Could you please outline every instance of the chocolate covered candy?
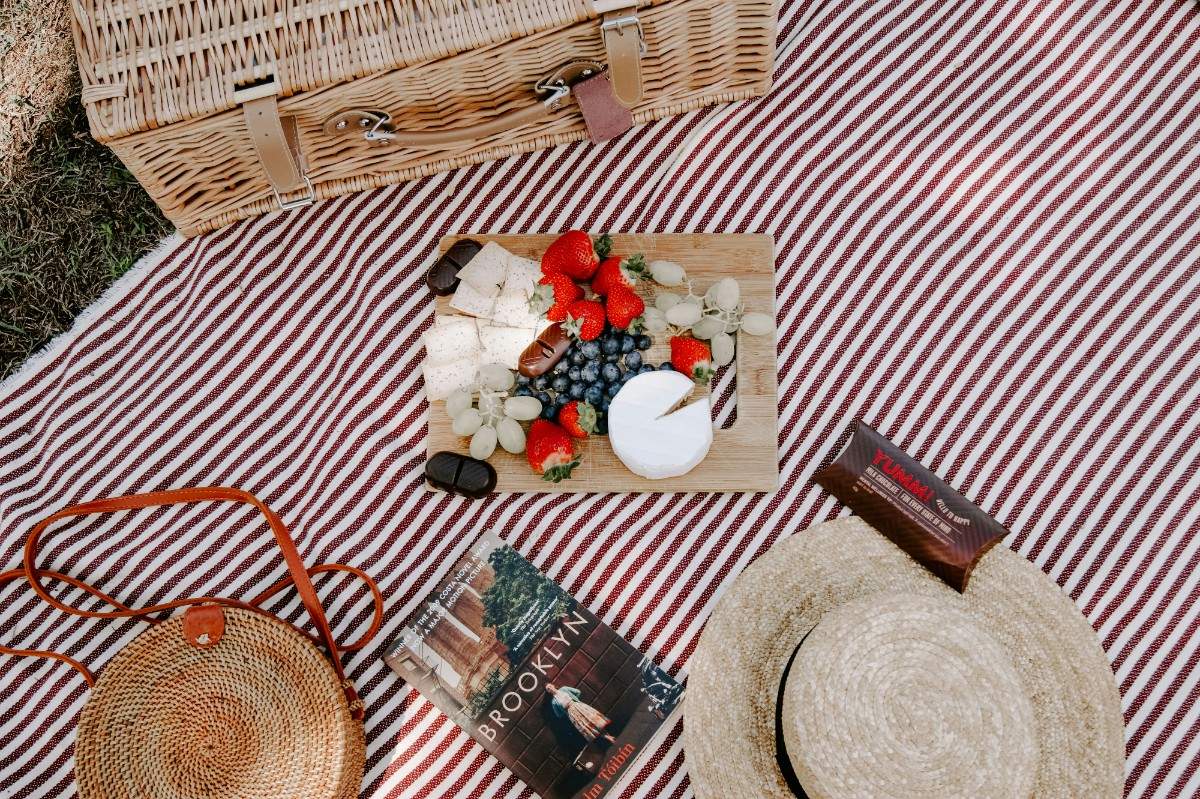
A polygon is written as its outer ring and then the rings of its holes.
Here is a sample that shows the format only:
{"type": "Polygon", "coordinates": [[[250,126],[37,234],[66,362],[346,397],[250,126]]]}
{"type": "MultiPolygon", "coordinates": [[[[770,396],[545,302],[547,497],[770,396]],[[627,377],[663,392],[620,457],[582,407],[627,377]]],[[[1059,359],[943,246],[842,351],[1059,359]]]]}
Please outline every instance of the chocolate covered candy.
{"type": "Polygon", "coordinates": [[[492,492],[497,485],[497,475],[495,469],[487,462],[451,451],[442,451],[435,454],[428,459],[425,470],[426,478],[430,485],[441,490],[471,498],[480,498],[492,492]]]}
{"type": "Polygon", "coordinates": [[[426,276],[427,287],[437,296],[448,296],[455,291],[459,283],[458,272],[464,266],[482,249],[482,245],[472,239],[461,239],[453,244],[429,269],[426,276]]]}
{"type": "Polygon", "coordinates": [[[535,341],[526,347],[519,360],[518,369],[521,374],[530,377],[537,377],[549,371],[563,356],[571,343],[571,338],[559,322],[550,325],[541,332],[535,341]]]}

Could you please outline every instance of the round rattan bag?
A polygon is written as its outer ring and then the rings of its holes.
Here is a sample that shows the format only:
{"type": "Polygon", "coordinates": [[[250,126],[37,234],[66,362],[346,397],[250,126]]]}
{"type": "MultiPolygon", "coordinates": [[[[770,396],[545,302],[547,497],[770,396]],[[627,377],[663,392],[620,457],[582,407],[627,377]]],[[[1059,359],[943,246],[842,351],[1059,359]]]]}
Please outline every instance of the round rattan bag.
{"type": "Polygon", "coordinates": [[[382,615],[381,595],[371,579],[353,567],[330,563],[307,571],[279,518],[252,496],[233,489],[204,488],[101,500],[62,511],[39,525],[30,535],[23,568],[0,575],[0,581],[25,577],[42,598],[76,616],[129,617],[186,607],[185,613],[157,622],[112,658],[98,681],[80,664],[58,653],[0,648],[11,653],[52,657],[78,668],[94,688],[78,720],[74,773],[82,799],[149,797],[156,799],[350,799],[358,795],[365,762],[363,706],[342,669],[338,651],[363,647],[374,634],[382,615]],[[201,500],[220,499],[248,502],[263,510],[287,560],[290,576],[248,603],[205,596],[134,610],[74,578],[32,566],[40,534],[54,521],[68,516],[201,500]],[[309,576],[324,571],[347,571],[365,579],[375,600],[375,623],[361,641],[338,648],[309,576]],[[257,607],[294,582],[319,634],[314,638],[257,607]],[[118,610],[96,613],[70,608],[48,594],[41,582],[46,579],[62,580],[114,605],[118,610]]]}

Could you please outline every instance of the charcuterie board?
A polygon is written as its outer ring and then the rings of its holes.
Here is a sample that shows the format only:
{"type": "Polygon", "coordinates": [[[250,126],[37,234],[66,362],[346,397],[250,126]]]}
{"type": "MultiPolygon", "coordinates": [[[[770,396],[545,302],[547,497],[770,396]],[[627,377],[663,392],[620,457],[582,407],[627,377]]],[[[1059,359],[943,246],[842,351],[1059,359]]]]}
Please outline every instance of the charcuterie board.
{"type": "MultiPolygon", "coordinates": [[[[497,492],[772,492],[778,487],[777,418],[777,371],[775,335],[753,336],[738,332],[736,356],[736,419],[731,427],[714,430],[713,443],[707,457],[687,474],[657,481],[635,475],[614,455],[606,436],[593,435],[577,443],[582,462],[570,479],[549,483],[531,470],[524,455],[512,455],[498,448],[489,461],[498,473],[497,492]]],[[[775,317],[774,243],[771,236],[751,234],[611,234],[615,254],[643,253],[647,260],[662,259],[681,264],[699,291],[724,277],[737,278],[746,307],[775,317]]],[[[492,240],[514,254],[536,261],[557,236],[468,234],[443,238],[438,248],[443,253],[461,237],[484,243],[492,240]]],[[[434,401],[429,412],[428,456],[444,450],[466,453],[469,440],[454,433],[442,401],[434,401]]],[[[647,363],[669,360],[669,347],[658,340],[646,354],[647,363]]],[[[437,313],[450,314],[449,297],[437,297],[437,313]]],[[[655,288],[647,286],[639,290],[649,305],[655,288]]],[[[707,389],[697,385],[695,396],[702,396],[707,389]]]]}

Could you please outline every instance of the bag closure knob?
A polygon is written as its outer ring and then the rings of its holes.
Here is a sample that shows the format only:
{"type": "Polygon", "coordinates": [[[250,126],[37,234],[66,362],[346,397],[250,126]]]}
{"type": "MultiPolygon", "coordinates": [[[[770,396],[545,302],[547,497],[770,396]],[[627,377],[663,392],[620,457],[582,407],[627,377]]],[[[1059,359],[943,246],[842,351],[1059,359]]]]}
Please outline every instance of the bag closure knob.
{"type": "Polygon", "coordinates": [[[205,649],[216,646],[220,641],[223,635],[225,626],[225,619],[222,607],[216,604],[193,605],[185,611],[183,618],[183,634],[186,641],[194,647],[205,649]]]}

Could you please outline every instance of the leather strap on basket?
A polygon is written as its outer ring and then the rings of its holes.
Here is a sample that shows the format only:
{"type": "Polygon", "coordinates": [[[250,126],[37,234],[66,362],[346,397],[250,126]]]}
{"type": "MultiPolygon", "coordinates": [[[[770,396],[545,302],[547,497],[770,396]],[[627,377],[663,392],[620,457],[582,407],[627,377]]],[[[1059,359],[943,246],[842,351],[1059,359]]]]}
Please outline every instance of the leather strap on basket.
{"type": "Polygon", "coordinates": [[[274,81],[234,91],[234,100],[242,106],[243,119],[261,165],[281,208],[287,209],[311,204],[314,199],[313,187],[306,173],[296,120],[293,116],[281,117],[277,100],[278,85],[274,81]],[[307,193],[297,199],[285,201],[283,195],[303,190],[307,193]]]}
{"type": "Polygon", "coordinates": [[[632,108],[642,100],[643,94],[641,59],[647,49],[636,2],[631,4],[628,0],[593,0],[593,9],[601,18],[601,30],[614,94],[621,104],[632,108]]]}
{"type": "MultiPolygon", "coordinates": [[[[241,608],[275,618],[279,618],[259,607],[290,585],[294,585],[317,631],[316,637],[301,631],[307,638],[327,649],[331,663],[345,693],[353,717],[361,721],[364,707],[351,681],[345,677],[340,652],[361,649],[374,637],[381,625],[383,609],[382,595],[374,581],[360,569],[342,564],[324,564],[307,569],[280,517],[250,493],[232,488],[209,487],[181,489],[97,500],[66,508],[42,520],[31,531],[25,545],[22,568],[0,573],[0,584],[24,577],[38,596],[56,608],[70,614],[90,618],[140,618],[152,624],[157,622],[151,615],[183,607],[210,604],[241,608]],[[265,516],[284,557],[289,575],[248,602],[218,597],[192,597],[140,608],[132,608],[76,578],[54,571],[37,568],[36,562],[41,536],[53,523],[69,517],[187,503],[200,501],[232,501],[253,505],[265,516]],[[372,594],[374,613],[370,628],[358,641],[340,647],[335,639],[311,579],[313,575],[335,571],[353,574],[364,581],[372,594]],[[51,595],[43,584],[44,579],[65,582],[117,608],[111,611],[86,611],[67,605],[51,595]]],[[[17,655],[47,657],[67,664],[79,671],[91,686],[95,681],[89,670],[79,662],[61,653],[41,650],[24,650],[0,646],[0,652],[17,655]]]]}

